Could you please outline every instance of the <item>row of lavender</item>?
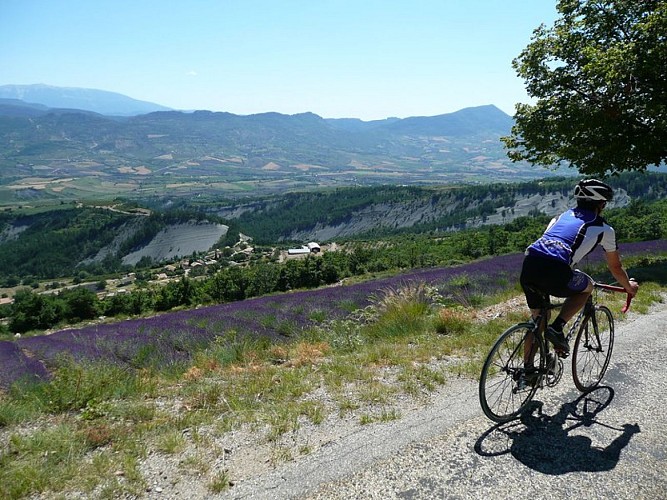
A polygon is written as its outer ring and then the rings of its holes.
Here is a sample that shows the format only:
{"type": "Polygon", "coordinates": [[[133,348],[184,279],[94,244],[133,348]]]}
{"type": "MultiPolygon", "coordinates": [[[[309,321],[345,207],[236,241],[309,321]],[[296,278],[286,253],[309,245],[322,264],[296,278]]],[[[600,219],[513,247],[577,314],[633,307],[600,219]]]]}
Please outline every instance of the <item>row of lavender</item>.
{"type": "MultiPolygon", "coordinates": [[[[410,282],[422,282],[436,286],[442,295],[462,300],[474,295],[495,292],[516,282],[522,259],[522,254],[512,254],[458,266],[418,270],[389,278],[361,283],[263,297],[191,310],[169,313],[154,317],[59,331],[50,335],[21,338],[14,342],[0,341],[0,387],[7,387],[17,380],[26,377],[46,379],[64,354],[79,360],[105,360],[137,367],[144,363],[169,363],[188,359],[196,347],[204,347],[217,337],[235,332],[239,334],[266,337],[272,340],[284,339],[296,332],[322,320],[341,319],[354,310],[365,307],[373,296],[388,288],[396,289],[410,282]]],[[[625,255],[653,255],[667,251],[667,239],[623,245],[620,251],[625,255]]],[[[591,263],[602,259],[601,253],[589,259],[591,263]]]]}

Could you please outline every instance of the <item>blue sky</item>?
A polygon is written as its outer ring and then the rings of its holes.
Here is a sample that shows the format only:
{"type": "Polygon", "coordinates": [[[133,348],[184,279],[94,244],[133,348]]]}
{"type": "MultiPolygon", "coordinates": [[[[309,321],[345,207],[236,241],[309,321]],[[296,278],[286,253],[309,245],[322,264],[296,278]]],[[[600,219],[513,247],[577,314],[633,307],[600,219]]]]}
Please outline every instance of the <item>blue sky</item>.
{"type": "Polygon", "coordinates": [[[528,43],[534,29],[542,23],[551,25],[556,18],[556,0],[107,0],[0,0],[0,84],[42,84],[107,90],[178,109],[205,109],[245,115],[270,111],[291,114],[310,111],[326,118],[353,117],[368,120],[390,117],[431,116],[491,103],[512,115],[515,102],[529,102],[521,80],[515,74],[510,63],[528,43]]]}

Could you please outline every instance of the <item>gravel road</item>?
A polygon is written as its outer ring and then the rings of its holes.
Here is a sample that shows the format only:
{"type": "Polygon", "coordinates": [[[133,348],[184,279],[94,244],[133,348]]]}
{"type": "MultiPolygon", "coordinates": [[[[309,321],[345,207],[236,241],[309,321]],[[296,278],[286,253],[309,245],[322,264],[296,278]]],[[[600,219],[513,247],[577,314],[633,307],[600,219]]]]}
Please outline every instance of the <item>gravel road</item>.
{"type": "Polygon", "coordinates": [[[496,426],[483,415],[478,403],[476,382],[459,380],[450,384],[433,403],[406,413],[398,421],[362,427],[299,461],[287,464],[261,477],[239,482],[220,498],[377,499],[485,498],[490,499],[520,498],[635,499],[667,499],[667,427],[665,387],[667,383],[667,305],[662,304],[649,315],[635,316],[617,324],[615,352],[603,384],[589,395],[582,396],[573,385],[568,364],[563,378],[557,387],[538,391],[531,413],[518,421],[496,426]]]}

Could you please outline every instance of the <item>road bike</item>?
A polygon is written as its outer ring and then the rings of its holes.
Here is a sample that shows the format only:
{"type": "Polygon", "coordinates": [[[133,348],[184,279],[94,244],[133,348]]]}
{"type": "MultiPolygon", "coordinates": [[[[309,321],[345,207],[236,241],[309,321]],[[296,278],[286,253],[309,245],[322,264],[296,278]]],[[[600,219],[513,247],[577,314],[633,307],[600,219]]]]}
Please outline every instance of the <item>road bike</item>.
{"type": "MultiPolygon", "coordinates": [[[[489,352],[482,369],[479,384],[479,399],[484,414],[490,419],[499,423],[507,422],[519,416],[532,400],[539,388],[555,386],[562,377],[564,369],[563,359],[568,355],[557,354],[550,342],[546,341],[543,334],[551,310],[559,309],[564,303],[552,304],[549,296],[545,296],[544,305],[538,317],[511,327],[501,334],[489,352]]],[[[582,392],[589,392],[597,386],[603,377],[609,364],[614,344],[614,318],[608,307],[597,303],[598,294],[604,291],[625,292],[622,287],[594,282],[594,291],[570,328],[566,336],[568,343],[574,337],[574,346],[572,350],[572,375],[575,386],[582,392]]],[[[628,293],[623,313],[629,309],[632,298],[628,293]]]]}

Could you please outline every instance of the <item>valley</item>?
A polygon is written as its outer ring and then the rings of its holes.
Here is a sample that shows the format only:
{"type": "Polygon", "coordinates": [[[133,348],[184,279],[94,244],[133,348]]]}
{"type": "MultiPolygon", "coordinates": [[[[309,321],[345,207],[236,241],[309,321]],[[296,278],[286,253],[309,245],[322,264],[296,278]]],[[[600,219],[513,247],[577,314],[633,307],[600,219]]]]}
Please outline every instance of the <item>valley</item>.
{"type": "Polygon", "coordinates": [[[464,109],[445,115],[370,122],[326,119],[310,113],[287,115],[272,113],[243,116],[205,111],[191,112],[162,111],[129,117],[107,116],[81,110],[42,108],[36,109],[17,104],[15,100],[0,100],[0,207],[74,200],[110,200],[118,196],[138,200],[165,195],[210,201],[217,199],[239,199],[298,191],[385,184],[427,186],[455,183],[484,184],[492,182],[509,182],[572,174],[568,169],[536,169],[526,164],[511,162],[506,156],[499,137],[510,133],[513,119],[492,105],[464,109]]]}

